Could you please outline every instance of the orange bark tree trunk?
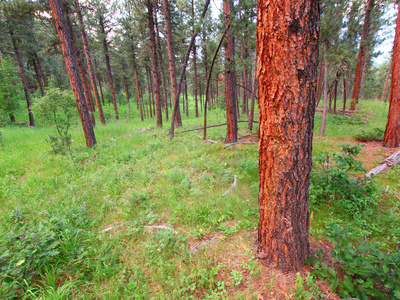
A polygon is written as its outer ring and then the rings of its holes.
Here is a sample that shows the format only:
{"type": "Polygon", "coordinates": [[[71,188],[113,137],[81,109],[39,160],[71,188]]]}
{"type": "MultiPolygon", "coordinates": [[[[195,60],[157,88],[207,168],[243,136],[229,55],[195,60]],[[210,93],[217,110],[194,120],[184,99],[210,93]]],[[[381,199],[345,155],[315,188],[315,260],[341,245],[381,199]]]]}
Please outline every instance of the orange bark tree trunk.
{"type": "Polygon", "coordinates": [[[76,59],[70,37],[68,32],[68,28],[63,14],[61,2],[58,0],[49,0],[57,31],[58,33],[64,58],[67,68],[71,84],[73,90],[77,105],[83,129],[87,146],[91,147],[96,144],[96,140],[92,124],[90,118],[89,113],[79,72],[77,65],[76,59]]]}
{"type": "Polygon", "coordinates": [[[352,98],[351,105],[351,110],[355,110],[355,106],[358,102],[361,86],[365,64],[365,56],[368,48],[365,44],[365,41],[369,39],[370,21],[370,15],[372,10],[374,6],[374,0],[368,0],[367,7],[365,15],[363,27],[362,34],[360,42],[360,48],[358,56],[358,60],[356,69],[355,80],[352,98]]]}
{"type": "Polygon", "coordinates": [[[158,68],[158,64],[156,48],[156,43],[154,25],[153,6],[152,2],[149,0],[147,1],[148,15],[148,24],[150,33],[151,51],[151,56],[153,72],[154,89],[155,95],[156,114],[157,118],[157,126],[162,128],[162,116],[161,109],[160,92],[159,77],[158,68]]]}
{"type": "Polygon", "coordinates": [[[225,94],[227,117],[227,133],[225,141],[227,143],[232,143],[237,141],[237,108],[236,89],[235,66],[235,62],[234,58],[235,52],[235,39],[231,30],[231,24],[230,24],[233,14],[233,0],[223,0],[223,11],[225,22],[225,29],[227,30],[225,35],[226,39],[225,52],[225,94]]]}
{"type": "Polygon", "coordinates": [[[392,66],[392,60],[391,60],[388,71],[385,82],[383,91],[381,101],[383,102],[385,97],[387,86],[391,72],[392,66]]]}
{"type": "Polygon", "coordinates": [[[258,0],[257,5],[257,45],[258,67],[259,131],[259,201],[258,258],[264,258],[282,269],[293,269],[300,268],[310,251],[309,232],[309,187],[312,158],[313,118],[314,120],[318,61],[319,11],[319,1],[309,0],[286,0],[278,1],[258,0]]]}
{"type": "Polygon", "coordinates": [[[393,52],[392,65],[392,77],[391,82],[390,97],[388,119],[385,131],[384,137],[383,146],[388,147],[400,147],[400,72],[399,68],[400,62],[400,4],[398,7],[398,14],[397,21],[394,44],[393,52]]]}
{"type": "Polygon", "coordinates": [[[89,74],[96,103],[101,124],[104,125],[106,124],[103,111],[101,102],[97,87],[97,82],[92,61],[88,44],[87,37],[85,29],[81,10],[79,4],[78,0],[76,2],[76,7],[78,19],[80,26],[80,30],[85,54],[88,68],[89,74]]]}

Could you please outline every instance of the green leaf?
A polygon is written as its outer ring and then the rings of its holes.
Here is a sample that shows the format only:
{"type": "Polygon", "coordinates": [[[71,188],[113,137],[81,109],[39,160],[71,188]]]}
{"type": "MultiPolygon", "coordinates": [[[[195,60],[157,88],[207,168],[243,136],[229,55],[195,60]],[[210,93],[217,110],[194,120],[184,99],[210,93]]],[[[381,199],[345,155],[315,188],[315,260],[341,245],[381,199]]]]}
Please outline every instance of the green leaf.
{"type": "Polygon", "coordinates": [[[15,265],[15,267],[17,267],[21,265],[25,262],[25,258],[23,259],[18,261],[15,265]]]}

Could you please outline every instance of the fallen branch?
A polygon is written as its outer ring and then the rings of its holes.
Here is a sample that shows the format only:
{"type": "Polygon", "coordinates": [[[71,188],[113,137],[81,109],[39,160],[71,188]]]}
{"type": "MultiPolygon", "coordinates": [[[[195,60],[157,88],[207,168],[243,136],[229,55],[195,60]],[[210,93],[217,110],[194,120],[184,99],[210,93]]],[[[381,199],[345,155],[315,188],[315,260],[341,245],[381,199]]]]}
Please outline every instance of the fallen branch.
{"type": "Polygon", "coordinates": [[[134,132],[137,133],[142,133],[153,129],[157,126],[151,126],[153,127],[149,127],[145,129],[138,131],[134,132]]]}
{"type": "Polygon", "coordinates": [[[124,223],[119,223],[119,224],[108,227],[103,230],[102,230],[98,233],[104,233],[108,231],[112,230],[118,227],[125,225],[124,223]]]}
{"type": "Polygon", "coordinates": [[[382,163],[378,166],[369,171],[365,176],[368,178],[369,178],[373,175],[372,174],[376,175],[384,171],[388,168],[390,168],[394,165],[398,164],[400,160],[400,151],[398,151],[387,158],[381,162],[382,163]]]}
{"type": "Polygon", "coordinates": [[[172,228],[168,226],[158,225],[154,225],[156,226],[143,226],[147,229],[162,229],[171,230],[174,234],[178,234],[179,233],[172,228]]]}
{"type": "Polygon", "coordinates": [[[201,249],[218,241],[223,235],[221,234],[218,235],[208,240],[204,241],[203,241],[199,244],[189,249],[189,252],[193,254],[195,252],[201,249]]]}
{"type": "MultiPolygon", "coordinates": [[[[175,134],[184,133],[194,131],[202,130],[205,128],[203,127],[201,128],[197,128],[183,131],[175,132],[175,134]]],[[[210,128],[217,127],[225,126],[228,124],[226,123],[222,123],[224,124],[211,125],[206,127],[206,128],[210,128]]],[[[244,121],[238,121],[238,123],[247,123],[250,121],[246,121],[242,120],[244,121]]],[[[257,121],[253,121],[253,123],[260,123],[257,121]]]]}
{"type": "Polygon", "coordinates": [[[229,143],[231,144],[227,144],[222,148],[226,148],[233,145],[238,144],[259,144],[256,142],[242,142],[238,141],[240,142],[229,143]]]}
{"type": "Polygon", "coordinates": [[[227,191],[222,194],[222,196],[226,196],[236,187],[237,183],[237,177],[238,176],[234,175],[234,181],[233,183],[227,191]]]}

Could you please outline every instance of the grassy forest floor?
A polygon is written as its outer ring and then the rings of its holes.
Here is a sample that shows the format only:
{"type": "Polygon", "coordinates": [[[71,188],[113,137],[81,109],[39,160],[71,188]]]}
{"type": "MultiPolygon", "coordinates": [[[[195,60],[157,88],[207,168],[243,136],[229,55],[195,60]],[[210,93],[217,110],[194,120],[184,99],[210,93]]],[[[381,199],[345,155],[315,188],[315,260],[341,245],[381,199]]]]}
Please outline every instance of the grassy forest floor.
{"type": "MultiPolygon", "coordinates": [[[[315,158],[310,201],[312,251],[323,249],[325,257],[317,262],[327,269],[327,277],[323,269],[311,276],[313,268],[307,265],[300,272],[284,273],[255,259],[256,233],[258,217],[258,156],[256,144],[240,144],[224,147],[225,127],[209,128],[207,134],[211,141],[202,141],[202,131],[178,133],[172,141],[168,137],[169,122],[161,129],[143,130],[155,125],[155,119],[140,122],[136,110],[128,116],[127,106],[120,106],[121,121],[108,120],[107,126],[97,125],[95,129],[98,145],[92,149],[85,148],[81,126],[76,122],[72,129],[72,149],[74,163],[68,155],[54,154],[47,140],[54,128],[38,126],[34,128],[12,125],[1,128],[0,165],[0,299],[258,299],[339,299],[345,295],[354,295],[354,282],[347,282],[346,267],[335,265],[334,256],[330,254],[335,245],[332,241],[332,230],[337,232],[336,241],[346,241],[352,245],[375,244],[380,254],[394,253],[400,246],[400,214],[399,187],[400,169],[396,167],[376,177],[376,185],[354,180],[366,172],[349,166],[346,158],[353,155],[340,156],[341,143],[357,143],[356,138],[367,141],[355,160],[360,160],[368,170],[398,149],[382,148],[380,143],[372,140],[379,139],[386,124],[388,103],[363,100],[354,116],[328,115],[326,137],[318,137],[321,115],[316,113],[313,152],[315,158]],[[223,196],[233,183],[237,175],[237,185],[228,195],[223,196]],[[350,181],[331,180],[346,175],[350,181]],[[347,228],[348,232],[345,239],[341,228],[347,228]],[[342,157],[348,164],[335,160],[342,157]]],[[[359,285],[366,285],[382,293],[391,288],[379,282],[372,275],[357,280],[359,285]]],[[[208,125],[225,123],[225,111],[216,109],[209,112],[208,125]]],[[[191,118],[183,117],[184,129],[202,127],[202,118],[195,119],[191,110],[191,118]]],[[[243,141],[257,141],[257,134],[249,135],[246,123],[239,123],[239,133],[243,141]]],[[[111,116],[111,106],[105,106],[111,116]]],[[[16,118],[22,120],[27,116],[21,115],[16,118]]]]}

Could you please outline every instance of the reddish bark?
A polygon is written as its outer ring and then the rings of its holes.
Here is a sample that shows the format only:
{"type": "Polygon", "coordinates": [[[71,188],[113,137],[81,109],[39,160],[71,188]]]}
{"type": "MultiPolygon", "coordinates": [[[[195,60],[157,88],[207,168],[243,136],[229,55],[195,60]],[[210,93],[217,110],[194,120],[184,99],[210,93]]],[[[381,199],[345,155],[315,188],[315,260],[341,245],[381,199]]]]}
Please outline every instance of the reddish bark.
{"type": "Polygon", "coordinates": [[[103,45],[105,58],[106,62],[107,72],[110,88],[115,115],[116,120],[119,120],[117,105],[114,88],[113,79],[111,68],[110,59],[108,48],[108,44],[107,37],[105,30],[105,26],[103,16],[100,16],[99,20],[100,29],[103,36],[103,45]]]}
{"type": "MultiPolygon", "coordinates": [[[[165,26],[167,42],[168,54],[170,77],[172,89],[173,104],[175,105],[177,98],[177,82],[176,75],[175,58],[173,50],[172,31],[171,26],[169,9],[168,0],[162,0],[165,20],[165,26]]],[[[175,123],[177,127],[181,127],[182,125],[181,115],[179,106],[178,104],[176,114],[175,123]]],[[[183,104],[184,106],[184,101],[183,104]]]]}
{"type": "Polygon", "coordinates": [[[137,70],[135,60],[134,62],[134,73],[135,79],[136,91],[137,101],[139,108],[141,119],[141,121],[144,121],[143,114],[142,105],[140,97],[139,87],[138,80],[137,70]]]}
{"type": "Polygon", "coordinates": [[[14,50],[19,68],[20,72],[21,79],[23,84],[25,95],[27,103],[29,118],[29,122],[30,126],[34,126],[34,119],[33,114],[31,108],[31,101],[26,79],[25,72],[17,43],[16,38],[15,40],[14,34],[12,30],[10,30],[10,34],[14,50]]]}
{"type": "MultiPolygon", "coordinates": [[[[88,44],[87,37],[83,21],[83,19],[81,11],[78,0],[76,0],[76,4],[78,19],[80,26],[81,37],[82,39],[87,64],[93,92],[94,94],[96,103],[98,110],[100,121],[102,125],[105,125],[106,123],[104,116],[99,94],[97,88],[97,82],[92,61],[88,44]]],[[[94,108],[91,110],[94,111],[94,108]]]]}
{"type": "Polygon", "coordinates": [[[231,14],[233,13],[233,0],[223,0],[223,10],[225,22],[225,28],[227,31],[225,35],[226,39],[225,54],[225,94],[227,117],[227,133],[225,141],[227,143],[232,143],[237,141],[237,107],[236,90],[235,67],[235,62],[234,58],[235,50],[235,40],[233,34],[230,29],[231,14]]]}
{"type": "Polygon", "coordinates": [[[161,77],[163,88],[164,103],[165,117],[167,121],[169,119],[168,110],[168,96],[166,84],[165,74],[163,65],[163,58],[161,46],[159,30],[157,19],[155,19],[155,22],[157,34],[157,47],[160,63],[161,73],[161,77]]]}
{"type": "Polygon", "coordinates": [[[157,116],[157,126],[162,128],[162,118],[160,98],[159,75],[157,66],[158,66],[156,50],[156,45],[154,25],[153,12],[153,6],[150,0],[147,1],[148,15],[148,23],[150,34],[151,52],[151,56],[153,72],[153,77],[155,93],[155,100],[157,116]]]}
{"type": "Polygon", "coordinates": [[[149,76],[150,71],[146,68],[147,81],[148,91],[149,106],[150,112],[150,118],[154,117],[153,116],[152,112],[151,97],[151,85],[150,74],[149,76]]]}
{"type": "Polygon", "coordinates": [[[257,36],[259,116],[259,174],[260,178],[259,195],[259,211],[260,217],[258,235],[258,258],[264,258],[284,270],[301,268],[310,251],[309,230],[309,187],[312,159],[312,144],[318,61],[319,1],[307,0],[289,0],[275,1],[259,0],[257,4],[257,36]]]}
{"type": "Polygon", "coordinates": [[[319,64],[319,70],[318,75],[319,73],[317,86],[316,103],[316,107],[318,107],[322,94],[324,87],[324,72],[323,65],[324,67],[324,62],[322,59],[319,64]]]}
{"type": "Polygon", "coordinates": [[[83,129],[87,146],[91,147],[96,144],[96,140],[92,124],[90,120],[89,112],[85,98],[82,84],[71,40],[63,13],[61,4],[59,0],[49,0],[55,22],[56,27],[59,37],[64,58],[67,68],[71,84],[73,90],[77,105],[83,129]]]}
{"type": "Polygon", "coordinates": [[[364,21],[361,39],[360,42],[360,48],[358,56],[357,68],[356,69],[355,80],[352,98],[351,106],[350,110],[355,110],[355,106],[358,102],[361,86],[364,71],[365,63],[365,56],[368,48],[365,44],[365,41],[369,39],[370,21],[370,15],[373,9],[374,5],[374,0],[368,0],[367,5],[364,21]]]}
{"type": "Polygon", "coordinates": [[[392,64],[392,74],[390,96],[388,119],[385,131],[384,137],[383,146],[392,148],[400,146],[400,72],[399,68],[400,60],[400,4],[398,7],[398,14],[397,21],[394,44],[393,53],[392,64]]]}

